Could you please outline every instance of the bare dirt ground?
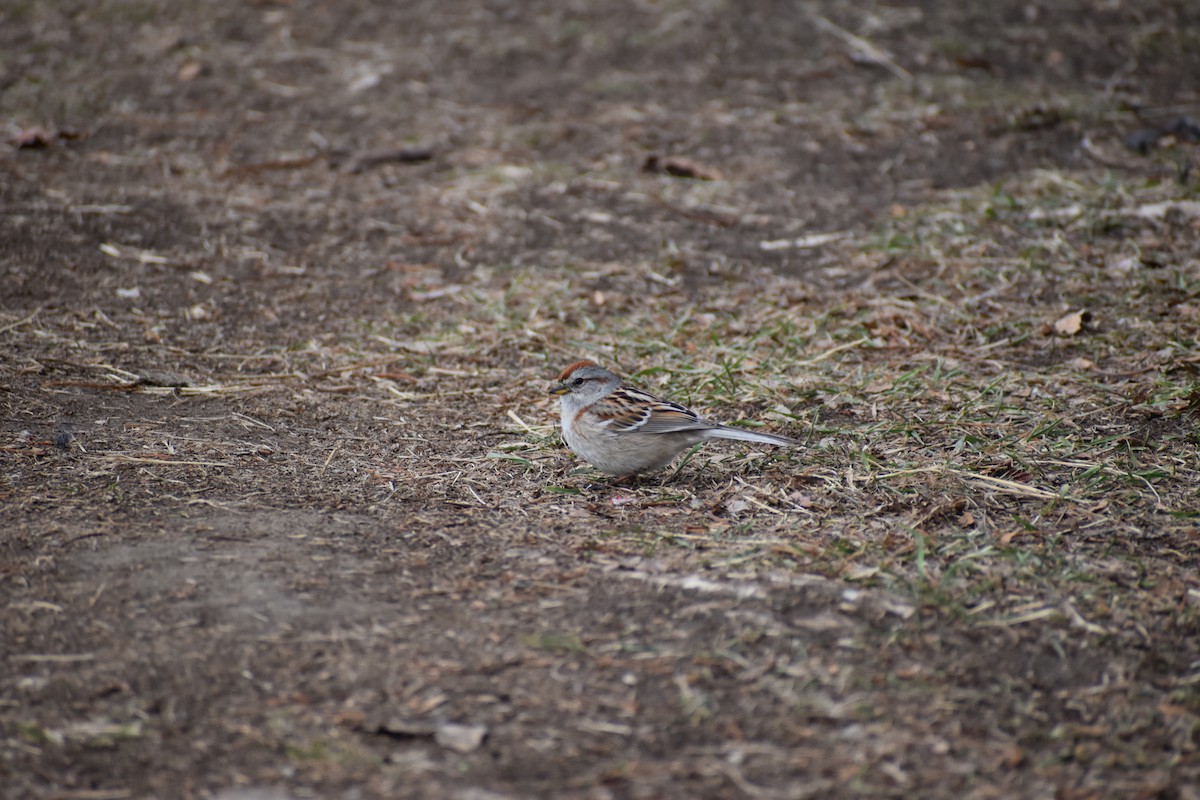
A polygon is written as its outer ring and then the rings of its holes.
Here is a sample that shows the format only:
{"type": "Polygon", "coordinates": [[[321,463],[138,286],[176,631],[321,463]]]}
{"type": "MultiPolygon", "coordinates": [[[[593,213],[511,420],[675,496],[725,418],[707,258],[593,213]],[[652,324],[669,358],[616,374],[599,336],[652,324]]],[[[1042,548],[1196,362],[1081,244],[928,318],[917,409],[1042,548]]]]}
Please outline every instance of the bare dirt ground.
{"type": "Polygon", "coordinates": [[[0,767],[0,798],[127,798],[787,798],[853,796],[960,798],[1200,798],[1200,350],[1200,126],[1200,9],[1176,0],[959,3],[421,2],[45,2],[0,5],[0,767]],[[806,440],[792,453],[713,444],[670,473],[611,487],[562,448],[546,384],[566,362],[590,356],[720,420],[761,424],[806,440]]]}

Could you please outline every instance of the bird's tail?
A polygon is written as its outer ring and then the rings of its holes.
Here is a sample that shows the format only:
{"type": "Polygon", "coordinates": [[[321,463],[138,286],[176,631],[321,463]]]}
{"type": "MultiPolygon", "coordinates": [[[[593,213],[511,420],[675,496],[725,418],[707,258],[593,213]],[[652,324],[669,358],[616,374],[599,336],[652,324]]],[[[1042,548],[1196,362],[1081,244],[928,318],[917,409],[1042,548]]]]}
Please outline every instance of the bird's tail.
{"type": "Polygon", "coordinates": [[[748,430],[726,426],[716,426],[708,431],[708,438],[719,438],[768,444],[779,446],[795,447],[801,445],[800,441],[789,437],[774,434],[754,432],[748,430]]]}

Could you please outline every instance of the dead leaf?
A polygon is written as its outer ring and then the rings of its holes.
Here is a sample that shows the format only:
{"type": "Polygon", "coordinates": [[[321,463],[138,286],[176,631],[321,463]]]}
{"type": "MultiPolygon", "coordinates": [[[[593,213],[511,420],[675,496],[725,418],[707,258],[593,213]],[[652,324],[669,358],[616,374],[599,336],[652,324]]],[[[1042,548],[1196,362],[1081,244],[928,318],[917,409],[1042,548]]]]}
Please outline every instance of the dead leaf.
{"type": "Polygon", "coordinates": [[[741,498],[734,498],[724,503],[724,510],[727,515],[735,516],[745,511],[749,508],[749,503],[745,500],[741,498]]]}
{"type": "Polygon", "coordinates": [[[460,753],[468,753],[478,748],[487,736],[488,730],[487,726],[480,724],[476,725],[453,723],[442,723],[437,726],[434,735],[434,739],[437,744],[460,753]]]}
{"type": "Polygon", "coordinates": [[[430,738],[435,736],[437,731],[437,725],[432,721],[421,719],[390,718],[375,723],[367,722],[363,724],[370,732],[398,739],[430,738]]]}
{"type": "Polygon", "coordinates": [[[192,59],[185,62],[178,70],[176,74],[177,80],[184,82],[192,81],[203,73],[205,69],[205,64],[200,60],[192,59]]]}
{"type": "Polygon", "coordinates": [[[1077,310],[1069,313],[1063,316],[1053,323],[1053,332],[1061,336],[1073,336],[1080,333],[1090,313],[1085,310],[1077,310]]]}
{"type": "Polygon", "coordinates": [[[161,387],[186,387],[194,385],[189,379],[175,372],[160,370],[148,369],[142,371],[137,380],[138,385],[161,387]]]}
{"type": "Polygon", "coordinates": [[[48,147],[54,142],[60,140],[68,141],[85,138],[86,132],[77,128],[62,127],[51,130],[43,127],[30,127],[17,132],[10,140],[17,149],[38,149],[48,147]]]}
{"type": "Polygon", "coordinates": [[[713,181],[722,179],[722,175],[718,170],[691,159],[683,157],[651,155],[647,157],[643,165],[643,171],[671,175],[669,176],[713,181]]]}
{"type": "Polygon", "coordinates": [[[878,566],[858,565],[852,565],[844,571],[843,576],[846,580],[853,581],[860,581],[872,578],[879,574],[880,570],[878,566]]]}
{"type": "Polygon", "coordinates": [[[51,142],[53,138],[53,134],[44,128],[38,127],[34,127],[25,129],[17,133],[12,139],[12,143],[19,149],[34,149],[47,147],[51,142]]]}
{"type": "Polygon", "coordinates": [[[377,166],[390,163],[418,163],[430,160],[435,156],[432,148],[427,146],[405,146],[403,147],[391,147],[360,152],[347,162],[342,169],[343,172],[356,174],[377,166]]]}

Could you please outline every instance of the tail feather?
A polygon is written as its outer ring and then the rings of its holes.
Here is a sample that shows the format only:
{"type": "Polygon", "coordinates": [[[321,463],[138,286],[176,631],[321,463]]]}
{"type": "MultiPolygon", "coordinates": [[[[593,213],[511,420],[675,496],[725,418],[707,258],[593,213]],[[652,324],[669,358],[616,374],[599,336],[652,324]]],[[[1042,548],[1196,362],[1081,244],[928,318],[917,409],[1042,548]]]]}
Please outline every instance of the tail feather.
{"type": "Polygon", "coordinates": [[[800,441],[789,437],[774,434],[757,432],[720,425],[707,430],[707,438],[719,438],[768,444],[779,446],[795,447],[801,445],[800,441]]]}

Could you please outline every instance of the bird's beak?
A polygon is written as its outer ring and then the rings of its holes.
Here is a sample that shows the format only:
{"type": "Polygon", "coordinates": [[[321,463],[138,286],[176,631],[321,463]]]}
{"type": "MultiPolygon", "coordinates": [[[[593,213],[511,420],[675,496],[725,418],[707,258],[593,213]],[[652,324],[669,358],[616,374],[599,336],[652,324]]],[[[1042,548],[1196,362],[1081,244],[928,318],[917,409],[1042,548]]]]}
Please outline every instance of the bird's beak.
{"type": "Polygon", "coordinates": [[[560,381],[551,384],[548,389],[548,392],[553,395],[564,395],[570,392],[570,388],[564,383],[560,381]]]}

